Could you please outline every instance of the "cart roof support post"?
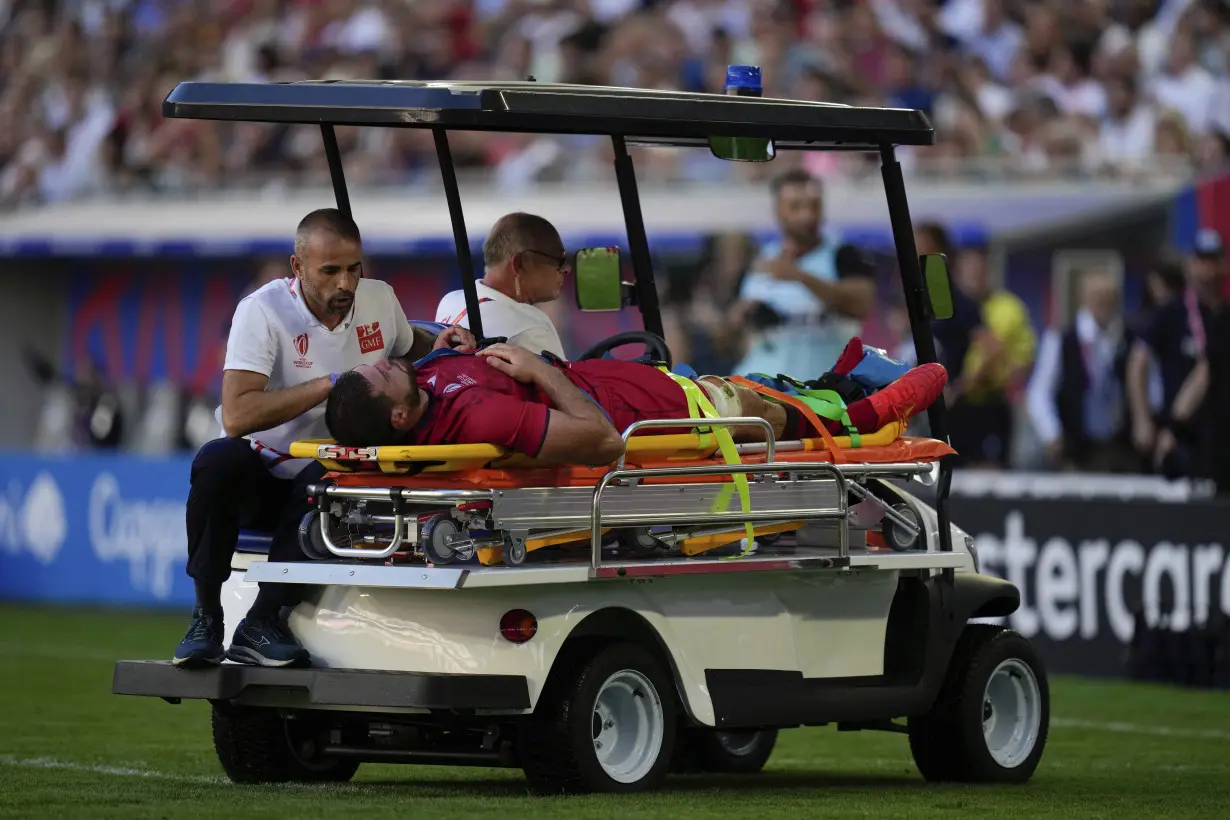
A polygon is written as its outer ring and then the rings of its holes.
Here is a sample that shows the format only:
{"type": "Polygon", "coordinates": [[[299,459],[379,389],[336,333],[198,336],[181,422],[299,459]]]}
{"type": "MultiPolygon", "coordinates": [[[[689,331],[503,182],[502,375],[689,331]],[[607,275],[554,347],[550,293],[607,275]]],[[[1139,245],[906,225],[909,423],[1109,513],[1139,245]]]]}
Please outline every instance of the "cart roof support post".
{"type": "Polygon", "coordinates": [[[461,283],[463,290],[470,331],[481,345],[484,339],[473,265],[457,179],[446,131],[438,126],[432,129],[454,236],[461,283]]]}
{"type": "Polygon", "coordinates": [[[325,153],[338,210],[346,216],[353,218],[337,140],[334,128],[331,124],[321,123],[321,129],[325,153]]]}
{"type": "MultiPolygon", "coordinates": [[[[920,364],[938,361],[931,321],[930,301],[922,274],[916,246],[902,171],[891,144],[881,145],[882,174],[893,236],[917,360],[920,364]]],[[[952,545],[947,504],[951,473],[951,466],[947,457],[940,460],[940,475],[937,483],[936,506],[939,527],[940,547],[941,551],[952,551],[952,545]]],[[[931,436],[949,443],[947,427],[947,407],[942,393],[928,408],[931,436]]]]}
{"type": "Polygon", "coordinates": [[[612,144],[615,155],[614,165],[624,218],[630,253],[636,280],[635,293],[645,329],[663,338],[664,332],[646,230],[641,209],[633,161],[627,150],[624,136],[612,134],[612,144]]]}

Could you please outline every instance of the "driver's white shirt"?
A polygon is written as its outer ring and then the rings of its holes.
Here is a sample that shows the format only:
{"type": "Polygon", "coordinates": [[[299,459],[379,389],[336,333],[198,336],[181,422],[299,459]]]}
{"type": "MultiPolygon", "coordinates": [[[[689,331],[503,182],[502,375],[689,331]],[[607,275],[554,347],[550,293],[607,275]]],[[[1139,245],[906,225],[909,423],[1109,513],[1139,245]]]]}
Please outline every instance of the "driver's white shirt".
{"type": "MultiPolygon", "coordinates": [[[[241,300],[235,311],[228,339],[224,369],[256,372],[268,377],[267,391],[289,388],[320,377],[348,370],[358,365],[406,354],[412,345],[413,331],[391,286],[382,280],[359,279],[351,312],[333,331],[325,327],[310,311],[301,298],[298,281],[293,277],[272,281],[241,300]]],[[[274,476],[292,478],[312,460],[289,458],[289,445],[296,440],[330,437],[325,422],[325,402],[301,415],[272,429],[246,435],[274,476]]],[[[214,414],[221,427],[221,405],[214,414]]]]}
{"type": "MultiPolygon", "coordinates": [[[[476,286],[484,335],[488,337],[506,337],[509,343],[524,347],[535,353],[547,350],[562,359],[567,359],[558,332],[546,313],[533,305],[521,303],[479,281],[476,286]]],[[[437,322],[469,328],[468,310],[465,303],[464,291],[457,290],[444,295],[435,313],[437,322]]]]}

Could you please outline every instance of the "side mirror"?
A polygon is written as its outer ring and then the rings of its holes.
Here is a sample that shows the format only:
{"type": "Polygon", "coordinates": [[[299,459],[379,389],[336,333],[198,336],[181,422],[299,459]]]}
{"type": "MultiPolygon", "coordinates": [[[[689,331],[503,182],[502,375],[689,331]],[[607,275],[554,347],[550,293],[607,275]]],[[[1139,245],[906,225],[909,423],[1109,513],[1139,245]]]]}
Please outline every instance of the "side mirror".
{"type": "Polygon", "coordinates": [[[927,254],[920,257],[923,276],[931,306],[932,314],[935,319],[947,319],[952,317],[954,312],[950,283],[946,261],[946,257],[942,254],[927,254]]]}
{"type": "Polygon", "coordinates": [[[614,247],[578,249],[574,266],[577,305],[580,310],[588,312],[608,312],[622,309],[624,302],[619,249],[614,247]]]}
{"type": "Polygon", "coordinates": [[[717,158],[729,161],[752,162],[767,162],[775,159],[775,144],[772,139],[749,137],[709,137],[708,141],[711,152],[717,158]]]}

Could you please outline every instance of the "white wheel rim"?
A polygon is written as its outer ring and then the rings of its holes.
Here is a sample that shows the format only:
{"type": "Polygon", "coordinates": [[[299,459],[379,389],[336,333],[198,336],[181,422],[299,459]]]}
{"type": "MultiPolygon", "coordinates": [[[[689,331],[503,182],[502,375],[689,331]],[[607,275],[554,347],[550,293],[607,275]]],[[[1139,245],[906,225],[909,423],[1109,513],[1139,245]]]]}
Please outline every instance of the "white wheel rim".
{"type": "Polygon", "coordinates": [[[982,717],[984,738],[989,752],[996,763],[1005,768],[1015,768],[1026,760],[1035,747],[1040,733],[1042,714],[1042,701],[1040,688],[1032,669],[1018,658],[1002,661],[991,674],[984,692],[982,717]]]}
{"type": "Polygon", "coordinates": [[[614,781],[627,784],[638,782],[647,775],[659,758],[663,741],[665,725],[664,711],[659,694],[646,676],[634,670],[621,670],[611,675],[603,684],[595,700],[591,722],[595,755],[604,772],[614,781]]]}

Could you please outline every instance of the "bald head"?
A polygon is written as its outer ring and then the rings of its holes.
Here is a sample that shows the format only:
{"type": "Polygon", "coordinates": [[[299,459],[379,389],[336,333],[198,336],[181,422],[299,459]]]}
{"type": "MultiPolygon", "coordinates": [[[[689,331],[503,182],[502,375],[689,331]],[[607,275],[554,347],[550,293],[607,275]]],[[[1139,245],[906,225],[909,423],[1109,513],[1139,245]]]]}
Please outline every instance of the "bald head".
{"type": "Polygon", "coordinates": [[[531,214],[517,212],[505,215],[498,220],[492,228],[483,245],[483,254],[485,267],[490,270],[507,262],[517,253],[536,250],[554,254],[559,250],[560,240],[558,232],[548,220],[531,214]]]}
{"type": "Polygon", "coordinates": [[[558,232],[548,220],[532,214],[517,212],[502,216],[492,228],[483,244],[485,283],[520,302],[531,304],[551,301],[558,298],[567,264],[565,250],[558,232]]]}

